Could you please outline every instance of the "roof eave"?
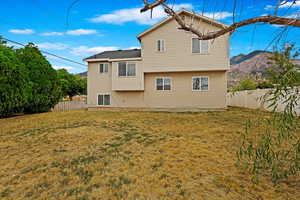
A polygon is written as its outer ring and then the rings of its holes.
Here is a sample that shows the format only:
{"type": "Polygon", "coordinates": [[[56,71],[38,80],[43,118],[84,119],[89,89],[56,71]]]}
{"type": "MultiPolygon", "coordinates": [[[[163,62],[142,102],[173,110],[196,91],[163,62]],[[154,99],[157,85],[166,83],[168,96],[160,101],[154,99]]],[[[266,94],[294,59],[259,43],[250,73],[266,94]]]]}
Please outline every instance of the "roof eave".
{"type": "MultiPolygon", "coordinates": [[[[185,9],[182,9],[182,10],[177,13],[180,14],[185,13],[187,14],[194,15],[199,18],[210,23],[217,25],[222,28],[230,27],[228,25],[217,21],[209,18],[205,16],[199,15],[196,14],[192,12],[185,9]]],[[[148,33],[158,28],[159,27],[172,19],[173,19],[173,17],[169,17],[154,25],[148,29],[141,33],[137,36],[138,40],[141,40],[141,36],[142,37],[148,33]]]]}
{"type": "Polygon", "coordinates": [[[86,62],[95,61],[107,61],[110,59],[108,58],[86,58],[82,60],[86,62]]]}
{"type": "Polygon", "coordinates": [[[135,58],[119,58],[111,59],[107,58],[101,59],[103,58],[99,59],[100,58],[96,59],[98,58],[92,59],[85,59],[82,61],[89,62],[98,62],[100,61],[105,62],[103,61],[107,62],[111,62],[122,61],[139,61],[143,59],[141,57],[137,57],[135,58]]]}

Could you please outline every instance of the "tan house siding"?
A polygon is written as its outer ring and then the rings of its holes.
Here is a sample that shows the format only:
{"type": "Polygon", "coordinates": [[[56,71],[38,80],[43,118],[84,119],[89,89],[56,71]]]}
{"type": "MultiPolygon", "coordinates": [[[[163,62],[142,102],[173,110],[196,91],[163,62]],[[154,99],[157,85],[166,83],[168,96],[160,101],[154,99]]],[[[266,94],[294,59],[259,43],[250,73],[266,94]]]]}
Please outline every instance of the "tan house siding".
{"type": "MultiPolygon", "coordinates": [[[[162,26],[147,34],[141,38],[143,63],[144,72],[153,72],[176,71],[192,71],[220,69],[229,69],[228,44],[228,35],[223,36],[210,42],[209,54],[192,54],[192,39],[194,35],[178,29],[178,25],[175,20],[171,20],[162,26]],[[159,39],[165,40],[165,52],[157,52],[156,43],[159,39]]],[[[215,26],[202,22],[201,27],[204,31],[209,31],[217,29],[215,26]]]]}
{"type": "Polygon", "coordinates": [[[153,73],[145,74],[145,90],[144,95],[145,103],[145,107],[166,108],[226,108],[226,92],[227,88],[226,83],[226,74],[224,71],[216,72],[187,72],[165,73],[153,73]],[[192,91],[192,77],[197,77],[199,76],[205,76],[209,77],[209,91],[192,91]],[[172,80],[172,86],[171,91],[157,91],[155,81],[157,77],[170,77],[172,80]]]}
{"type": "MultiPolygon", "coordinates": [[[[106,83],[111,83],[111,68],[109,68],[109,72],[104,79],[105,75],[94,73],[89,74],[88,83],[88,104],[91,106],[97,106],[97,94],[103,93],[107,93],[111,94],[111,107],[155,108],[222,108],[226,108],[226,92],[227,88],[226,83],[226,74],[224,71],[206,72],[182,72],[160,73],[145,73],[145,91],[111,91],[111,85],[106,83]],[[205,76],[209,77],[209,91],[192,91],[192,77],[197,77],[199,76],[205,76]],[[156,91],[156,77],[170,77],[172,80],[172,86],[171,91],[156,91]]],[[[96,65],[100,65],[93,63],[93,71],[96,65]]]]}
{"type": "Polygon", "coordinates": [[[87,89],[88,87],[87,96],[87,103],[90,105],[97,105],[97,94],[100,93],[111,93],[112,89],[110,88],[112,88],[111,83],[112,85],[111,76],[111,72],[112,72],[110,62],[109,64],[107,73],[99,73],[99,64],[102,62],[93,62],[88,64],[88,74],[87,89]]]}
{"type": "Polygon", "coordinates": [[[128,62],[137,64],[136,65],[136,76],[132,77],[119,77],[118,74],[118,62],[112,62],[112,90],[123,91],[133,91],[144,90],[144,85],[143,66],[142,61],[128,61],[128,62]]]}

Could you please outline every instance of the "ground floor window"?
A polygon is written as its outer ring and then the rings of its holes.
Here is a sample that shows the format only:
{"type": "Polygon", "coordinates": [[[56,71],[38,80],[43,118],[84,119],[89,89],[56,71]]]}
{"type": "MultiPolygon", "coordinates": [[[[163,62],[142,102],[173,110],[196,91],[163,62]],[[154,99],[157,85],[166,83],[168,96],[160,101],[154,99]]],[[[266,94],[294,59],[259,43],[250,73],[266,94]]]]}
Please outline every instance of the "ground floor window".
{"type": "Polygon", "coordinates": [[[164,77],[162,78],[156,78],[156,90],[160,90],[162,91],[167,90],[171,90],[171,78],[169,77],[164,77]]]}
{"type": "Polygon", "coordinates": [[[195,91],[208,91],[209,87],[209,78],[207,77],[193,77],[192,80],[192,90],[195,91]]]}
{"type": "Polygon", "coordinates": [[[111,104],[111,98],[110,94],[98,94],[98,105],[101,106],[106,106],[111,104]]]}

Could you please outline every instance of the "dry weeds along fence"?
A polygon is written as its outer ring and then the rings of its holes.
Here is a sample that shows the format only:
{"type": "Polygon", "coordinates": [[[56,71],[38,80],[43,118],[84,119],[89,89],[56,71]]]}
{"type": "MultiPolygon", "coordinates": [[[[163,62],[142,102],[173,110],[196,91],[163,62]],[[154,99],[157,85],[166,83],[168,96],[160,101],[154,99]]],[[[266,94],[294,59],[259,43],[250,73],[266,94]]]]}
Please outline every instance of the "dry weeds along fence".
{"type": "Polygon", "coordinates": [[[79,101],[62,101],[64,102],[60,102],[51,110],[55,112],[60,111],[67,111],[71,110],[87,108],[87,104],[85,102],[79,101]]]}

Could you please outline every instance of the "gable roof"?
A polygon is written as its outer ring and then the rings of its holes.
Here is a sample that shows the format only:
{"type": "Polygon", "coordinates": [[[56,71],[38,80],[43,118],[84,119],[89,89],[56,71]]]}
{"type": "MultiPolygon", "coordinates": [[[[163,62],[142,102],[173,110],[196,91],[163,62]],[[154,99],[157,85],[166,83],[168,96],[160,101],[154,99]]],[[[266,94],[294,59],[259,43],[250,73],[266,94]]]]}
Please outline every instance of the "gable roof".
{"type": "MultiPolygon", "coordinates": [[[[191,16],[191,15],[195,16],[201,20],[214,25],[221,28],[228,27],[228,25],[215,20],[205,16],[196,14],[188,10],[184,9],[183,9],[177,13],[180,15],[181,14],[186,14],[191,16]]],[[[164,20],[154,25],[148,29],[147,29],[143,32],[138,35],[137,38],[139,39],[148,33],[151,32],[166,23],[173,19],[173,17],[169,17],[164,20]]]]}
{"type": "Polygon", "coordinates": [[[140,58],[141,56],[141,49],[131,49],[127,50],[121,50],[109,51],[105,51],[95,55],[86,58],[83,60],[96,59],[104,59],[102,60],[108,59],[106,60],[114,59],[118,59],[135,58],[140,58]]]}

